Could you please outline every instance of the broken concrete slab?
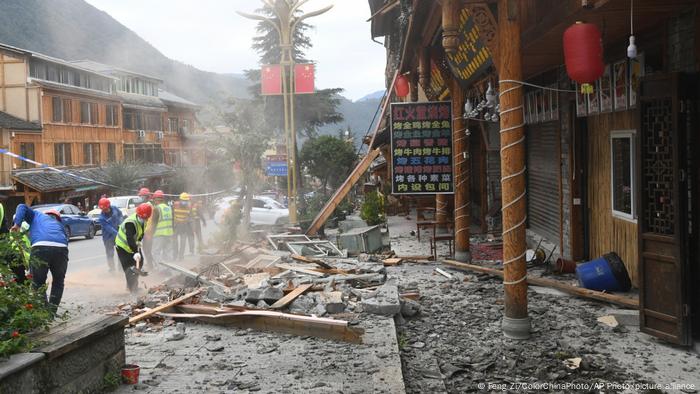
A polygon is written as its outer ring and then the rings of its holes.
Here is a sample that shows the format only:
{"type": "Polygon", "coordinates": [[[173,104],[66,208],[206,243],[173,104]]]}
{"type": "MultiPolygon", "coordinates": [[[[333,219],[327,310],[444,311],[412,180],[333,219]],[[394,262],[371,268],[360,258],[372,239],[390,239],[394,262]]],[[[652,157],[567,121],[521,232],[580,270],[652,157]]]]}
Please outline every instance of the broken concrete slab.
{"type": "Polygon", "coordinates": [[[341,313],[345,311],[346,305],[343,299],[343,293],[339,291],[334,291],[330,292],[325,292],[319,293],[318,298],[319,305],[323,306],[326,312],[330,314],[341,313]]]}
{"type": "Polygon", "coordinates": [[[259,298],[267,302],[270,306],[279,300],[284,297],[284,293],[282,289],[275,287],[268,287],[263,290],[259,298]]]}
{"type": "Polygon", "coordinates": [[[401,310],[401,305],[399,299],[399,295],[397,283],[396,279],[391,279],[378,288],[375,296],[371,298],[366,298],[361,301],[361,304],[365,312],[385,316],[392,316],[398,314],[401,310]]]}

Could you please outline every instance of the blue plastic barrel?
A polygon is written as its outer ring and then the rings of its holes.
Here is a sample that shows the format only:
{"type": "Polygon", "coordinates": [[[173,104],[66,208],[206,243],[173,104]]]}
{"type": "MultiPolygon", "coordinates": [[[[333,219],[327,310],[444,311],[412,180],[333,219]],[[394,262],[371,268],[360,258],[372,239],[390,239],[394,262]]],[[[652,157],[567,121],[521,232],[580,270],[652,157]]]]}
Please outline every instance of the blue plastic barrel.
{"type": "Polygon", "coordinates": [[[622,290],[621,286],[612,271],[608,262],[605,257],[601,257],[594,260],[578,265],[576,269],[576,272],[580,286],[588,289],[602,291],[618,291],[622,290]]]}

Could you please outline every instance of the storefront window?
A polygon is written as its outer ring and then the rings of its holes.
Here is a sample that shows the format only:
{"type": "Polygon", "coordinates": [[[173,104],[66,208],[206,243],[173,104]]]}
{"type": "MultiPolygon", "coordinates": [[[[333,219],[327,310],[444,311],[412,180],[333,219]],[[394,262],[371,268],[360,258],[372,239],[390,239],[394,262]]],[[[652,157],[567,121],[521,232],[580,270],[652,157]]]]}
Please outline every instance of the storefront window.
{"type": "Polygon", "coordinates": [[[627,219],[633,220],[636,218],[635,205],[634,156],[634,131],[613,131],[611,134],[611,169],[612,207],[613,215],[627,219]]]}

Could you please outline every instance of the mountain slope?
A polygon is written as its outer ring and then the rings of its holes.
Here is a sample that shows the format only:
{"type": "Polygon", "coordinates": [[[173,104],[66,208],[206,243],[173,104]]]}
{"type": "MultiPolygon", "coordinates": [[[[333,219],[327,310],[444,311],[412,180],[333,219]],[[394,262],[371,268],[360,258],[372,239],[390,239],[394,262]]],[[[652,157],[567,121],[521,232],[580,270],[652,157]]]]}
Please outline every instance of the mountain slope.
{"type": "MultiPolygon", "coordinates": [[[[91,60],[154,76],[164,80],[165,89],[204,106],[198,117],[205,125],[216,126],[218,121],[212,105],[230,97],[248,97],[249,81],[241,75],[206,72],[189,65],[168,58],[146,41],[106,13],[81,0],[0,0],[0,43],[11,45],[68,60],[91,60]]],[[[338,130],[351,128],[358,139],[365,133],[378,104],[375,93],[353,103],[343,97],[339,111],[344,115],[345,121],[338,124],[325,126],[319,133],[337,135],[338,130]]],[[[252,51],[251,56],[256,56],[252,51]]]]}
{"type": "Polygon", "coordinates": [[[165,89],[204,105],[211,100],[232,95],[238,97],[247,97],[247,81],[241,76],[230,74],[218,74],[199,70],[191,66],[168,58],[147,42],[103,11],[99,10],[82,0],[1,0],[0,5],[0,42],[69,60],[79,60],[88,59],[159,77],[164,80],[165,89]]]}

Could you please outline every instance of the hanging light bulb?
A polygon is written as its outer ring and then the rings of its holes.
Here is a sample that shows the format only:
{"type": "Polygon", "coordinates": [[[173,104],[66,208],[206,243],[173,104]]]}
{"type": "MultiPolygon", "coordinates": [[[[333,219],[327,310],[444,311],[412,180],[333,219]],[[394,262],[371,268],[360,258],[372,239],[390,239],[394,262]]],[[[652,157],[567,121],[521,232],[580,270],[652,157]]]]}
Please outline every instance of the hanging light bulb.
{"type": "Polygon", "coordinates": [[[629,45],[627,48],[627,56],[631,59],[635,59],[637,56],[637,47],[635,43],[635,36],[631,35],[629,39],[629,45]]]}
{"type": "Polygon", "coordinates": [[[633,30],[633,0],[631,0],[630,13],[630,30],[629,45],[627,48],[627,54],[628,58],[633,59],[637,58],[637,47],[635,42],[635,38],[633,30]]]}
{"type": "Polygon", "coordinates": [[[473,107],[472,103],[470,99],[467,99],[464,106],[464,111],[465,115],[472,113],[473,107]]]}
{"type": "Polygon", "coordinates": [[[495,106],[496,98],[496,94],[492,86],[491,81],[490,83],[489,81],[488,86],[486,93],[486,101],[487,107],[492,108],[495,106]]]}

